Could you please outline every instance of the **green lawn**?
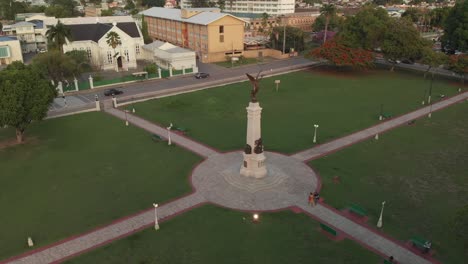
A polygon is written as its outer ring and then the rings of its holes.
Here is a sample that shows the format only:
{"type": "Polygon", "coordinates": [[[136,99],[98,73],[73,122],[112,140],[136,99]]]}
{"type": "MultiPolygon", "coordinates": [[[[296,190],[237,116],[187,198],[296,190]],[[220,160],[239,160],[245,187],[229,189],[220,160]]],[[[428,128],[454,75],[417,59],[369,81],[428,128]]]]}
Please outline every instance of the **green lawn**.
{"type": "Polygon", "coordinates": [[[457,241],[452,226],[456,213],[468,204],[468,102],[463,102],[433,114],[432,119],[417,120],[414,125],[402,127],[381,135],[379,141],[369,140],[358,144],[326,157],[311,162],[321,175],[323,180],[323,189],[321,194],[329,204],[338,208],[342,208],[353,202],[360,204],[371,213],[370,224],[374,225],[377,220],[381,202],[386,201],[384,216],[384,231],[404,241],[416,235],[432,240],[436,255],[443,263],[458,264],[466,263],[468,252],[462,247],[463,242],[457,241]],[[341,178],[341,184],[334,184],[332,180],[335,175],[341,178]]]}
{"type": "MultiPolygon", "coordinates": [[[[0,149],[0,207],[2,211],[0,219],[0,260],[27,250],[27,237],[31,236],[35,240],[36,247],[43,246],[74,234],[84,232],[101,225],[109,223],[113,220],[152,207],[152,202],[162,202],[182,195],[191,191],[188,181],[188,175],[195,164],[202,159],[177,147],[170,147],[162,143],[154,143],[147,132],[132,126],[126,127],[122,121],[103,113],[87,113],[64,118],[53,119],[32,125],[26,132],[27,144],[0,149]]],[[[14,131],[10,129],[0,129],[0,139],[14,136],[14,131]]]]}
{"type": "Polygon", "coordinates": [[[260,214],[260,223],[255,224],[250,221],[252,215],[211,206],[203,206],[162,224],[160,230],[149,229],[86,254],[73,259],[66,263],[106,263],[121,264],[134,263],[157,264],[168,263],[172,264],[181,263],[236,263],[290,263],[347,264],[380,263],[380,257],[349,240],[334,242],[318,231],[318,223],[312,220],[306,215],[287,212],[260,214]]]}
{"type": "MultiPolygon", "coordinates": [[[[337,77],[326,72],[298,72],[263,79],[258,97],[263,108],[262,117],[262,134],[266,150],[278,151],[288,153],[299,151],[313,146],[313,138],[314,124],[319,124],[318,143],[322,143],[378,123],[381,103],[385,112],[397,115],[419,108],[429,82],[424,80],[422,76],[402,73],[391,73],[387,71],[375,71],[367,73],[355,74],[344,73],[344,76],[337,77]],[[275,91],[274,79],[281,79],[279,91],[275,91]]],[[[188,136],[224,151],[242,149],[245,144],[246,122],[246,110],[249,100],[250,83],[245,82],[207,90],[153,100],[136,104],[137,114],[147,119],[167,126],[170,122],[190,130],[188,136]]],[[[457,87],[445,82],[434,82],[433,98],[440,94],[451,95],[457,91],[457,87]]]]}
{"type": "Polygon", "coordinates": [[[217,65],[228,68],[236,67],[241,66],[258,63],[263,62],[255,58],[244,58],[241,60],[232,62],[230,61],[226,61],[214,63],[217,65]]]}

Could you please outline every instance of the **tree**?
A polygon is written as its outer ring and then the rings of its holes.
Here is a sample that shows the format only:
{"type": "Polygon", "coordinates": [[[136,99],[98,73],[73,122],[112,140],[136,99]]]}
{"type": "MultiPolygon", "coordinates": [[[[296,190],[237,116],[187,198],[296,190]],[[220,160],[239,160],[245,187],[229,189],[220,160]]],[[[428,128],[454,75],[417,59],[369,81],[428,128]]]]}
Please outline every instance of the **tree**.
{"type": "MultiPolygon", "coordinates": [[[[341,17],[336,14],[332,15],[334,16],[331,16],[329,22],[327,31],[328,30],[337,32],[340,27],[341,27],[344,20],[343,17],[341,17]]],[[[319,15],[315,20],[312,26],[313,31],[317,32],[325,29],[326,21],[326,17],[323,15],[319,15]]]]}
{"type": "Polygon", "coordinates": [[[449,14],[450,10],[450,8],[448,7],[443,7],[441,8],[436,8],[432,10],[431,9],[432,16],[433,18],[431,22],[431,26],[436,27],[442,27],[444,24],[449,14]]]}
{"type": "MultiPolygon", "coordinates": [[[[304,32],[298,28],[286,26],[286,40],[285,44],[286,50],[290,50],[290,48],[294,48],[296,52],[304,50],[304,32]]],[[[272,43],[274,49],[282,50],[283,44],[283,33],[284,31],[283,27],[274,27],[270,35],[270,39],[272,43]]]]}
{"type": "Polygon", "coordinates": [[[328,41],[320,47],[315,49],[311,51],[311,55],[316,58],[326,59],[330,63],[336,66],[351,66],[357,68],[367,68],[373,65],[373,60],[374,60],[372,52],[359,48],[353,48],[347,47],[341,43],[337,39],[333,39],[328,41]]]}
{"type": "MultiPolygon", "coordinates": [[[[424,74],[424,78],[426,78],[426,74],[431,71],[432,68],[436,68],[448,62],[448,58],[444,53],[438,52],[433,51],[431,48],[428,47],[424,49],[422,58],[421,63],[428,66],[427,70],[424,74]]],[[[432,76],[433,78],[434,74],[432,71],[432,76]]]]}
{"type": "Polygon", "coordinates": [[[116,47],[122,44],[120,37],[117,32],[112,31],[106,34],[106,42],[109,46],[113,48],[114,52],[114,53],[113,57],[116,58],[119,54],[120,53],[115,51],[116,47]]]}
{"type": "Polygon", "coordinates": [[[262,31],[267,32],[267,36],[268,34],[267,30],[268,24],[268,20],[270,16],[266,13],[262,13],[261,27],[262,31]]]}
{"type": "Polygon", "coordinates": [[[221,10],[222,12],[225,8],[225,2],[226,4],[225,0],[218,0],[217,2],[218,6],[221,10]]]}
{"type": "Polygon", "coordinates": [[[448,16],[445,21],[444,26],[444,34],[442,38],[442,43],[444,48],[450,51],[454,51],[458,50],[463,52],[468,50],[468,1],[458,1],[455,5],[451,10],[448,16]]]}
{"type": "Polygon", "coordinates": [[[453,55],[449,57],[449,63],[448,65],[450,70],[454,72],[459,75],[463,86],[464,84],[465,75],[468,73],[468,55],[462,54],[458,55],[453,55]]]}
{"type": "Polygon", "coordinates": [[[132,10],[135,9],[135,5],[132,0],[127,0],[127,4],[125,5],[124,9],[128,10],[132,10]]]}
{"type": "Polygon", "coordinates": [[[149,35],[148,30],[148,26],[146,21],[145,20],[144,16],[142,16],[142,32],[145,45],[146,44],[152,43],[153,40],[152,39],[149,35]]]}
{"type": "Polygon", "coordinates": [[[330,4],[324,4],[320,9],[320,14],[325,16],[325,32],[323,42],[324,44],[326,41],[327,32],[331,17],[336,14],[336,8],[334,5],[330,4]]]}
{"type": "Polygon", "coordinates": [[[46,117],[49,106],[56,95],[56,91],[44,74],[33,66],[29,65],[27,66],[20,62],[14,62],[4,70],[0,72],[0,127],[9,126],[16,128],[16,138],[18,143],[22,143],[24,133],[29,124],[34,121],[39,121],[46,117]]]}
{"type": "Polygon", "coordinates": [[[190,2],[192,7],[195,8],[205,7],[209,7],[209,3],[208,2],[210,1],[206,0],[191,0],[190,2]]]}
{"type": "Polygon", "coordinates": [[[380,47],[383,41],[388,22],[390,18],[385,10],[381,8],[375,8],[371,6],[365,6],[354,16],[346,19],[343,23],[342,28],[338,34],[344,44],[349,47],[361,48],[369,50],[373,50],[380,47]]]}
{"type": "Polygon", "coordinates": [[[408,8],[402,15],[403,18],[407,18],[408,19],[414,23],[418,22],[420,19],[420,18],[422,15],[421,11],[419,9],[411,7],[412,8],[408,8]]]}
{"type": "Polygon", "coordinates": [[[59,81],[63,81],[69,78],[80,75],[84,71],[90,68],[88,59],[85,51],[77,51],[67,52],[65,55],[57,50],[50,50],[49,52],[45,53],[38,54],[33,60],[33,65],[40,69],[48,76],[57,84],[59,81]]]}
{"type": "Polygon", "coordinates": [[[105,10],[101,10],[101,16],[113,16],[114,12],[113,9],[109,9],[105,10]]]}
{"type": "Polygon", "coordinates": [[[71,30],[59,20],[57,24],[56,25],[51,27],[46,33],[46,34],[48,41],[54,43],[56,48],[58,48],[63,54],[63,46],[66,42],[66,39],[71,40],[71,30]]]}
{"type": "Polygon", "coordinates": [[[50,1],[49,5],[45,10],[45,14],[48,16],[54,16],[58,18],[69,17],[77,16],[78,12],[74,9],[76,5],[76,3],[72,0],[54,0],[50,1]]]}
{"type": "Polygon", "coordinates": [[[165,4],[165,0],[143,0],[142,3],[142,5],[144,5],[148,7],[163,7],[165,4]]]}
{"type": "Polygon", "coordinates": [[[417,30],[410,21],[403,19],[391,19],[388,24],[387,28],[385,32],[384,39],[381,48],[385,58],[395,64],[391,68],[392,71],[397,60],[407,59],[415,61],[421,58],[425,48],[430,47],[431,43],[428,41],[422,38],[417,30]]]}

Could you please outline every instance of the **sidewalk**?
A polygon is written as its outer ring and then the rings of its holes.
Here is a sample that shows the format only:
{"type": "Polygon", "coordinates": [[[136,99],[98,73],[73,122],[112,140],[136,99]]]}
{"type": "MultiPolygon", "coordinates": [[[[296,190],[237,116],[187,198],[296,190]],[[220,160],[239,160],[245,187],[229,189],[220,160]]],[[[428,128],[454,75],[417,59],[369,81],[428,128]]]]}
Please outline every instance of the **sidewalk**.
{"type": "MultiPolygon", "coordinates": [[[[320,157],[337,151],[345,147],[375,136],[376,134],[380,134],[386,131],[408,123],[408,122],[428,115],[432,106],[427,106],[404,115],[394,118],[388,120],[368,128],[343,137],[311,148],[297,153],[291,156],[299,160],[306,161],[316,159],[320,157]]],[[[461,101],[468,99],[468,92],[465,92],[433,104],[432,107],[432,112],[434,112],[461,101]]]]}

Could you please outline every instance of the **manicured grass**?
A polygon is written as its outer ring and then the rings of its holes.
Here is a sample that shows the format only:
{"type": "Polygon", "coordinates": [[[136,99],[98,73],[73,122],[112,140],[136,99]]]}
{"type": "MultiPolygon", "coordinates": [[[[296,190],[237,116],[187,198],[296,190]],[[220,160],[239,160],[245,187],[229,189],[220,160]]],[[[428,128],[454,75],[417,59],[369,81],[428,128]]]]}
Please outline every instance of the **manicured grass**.
{"type": "Polygon", "coordinates": [[[414,125],[401,127],[381,135],[379,141],[369,140],[358,144],[326,157],[311,162],[312,166],[318,170],[323,180],[323,189],[321,194],[329,204],[338,208],[343,208],[353,202],[359,204],[368,210],[371,216],[370,224],[376,224],[380,211],[380,203],[386,200],[384,216],[384,231],[404,241],[414,236],[421,236],[433,241],[433,247],[436,252],[435,256],[445,263],[458,264],[466,263],[468,251],[463,248],[463,242],[456,240],[456,231],[452,227],[456,213],[467,205],[468,197],[468,102],[464,102],[432,114],[432,119],[417,120],[414,125]],[[340,176],[341,184],[333,184],[333,176],[340,176]]]}
{"type": "Polygon", "coordinates": [[[70,261],[67,263],[143,263],[147,264],[178,263],[201,263],[205,264],[214,263],[289,263],[348,264],[381,263],[380,257],[349,240],[334,242],[318,231],[318,223],[312,220],[306,215],[287,212],[261,214],[260,222],[256,224],[252,223],[250,214],[223,209],[212,206],[203,206],[162,224],[160,230],[149,229],[86,254],[70,261]]]}
{"type": "Polygon", "coordinates": [[[232,61],[228,61],[218,62],[214,64],[224,67],[229,68],[230,68],[233,66],[235,67],[240,66],[252,64],[254,64],[258,62],[261,62],[256,58],[243,58],[242,60],[231,62],[232,61]]]}
{"type": "MultiPolygon", "coordinates": [[[[421,107],[421,102],[430,82],[423,80],[422,74],[415,75],[385,71],[375,71],[367,73],[341,73],[332,75],[327,71],[299,72],[263,79],[258,96],[262,110],[262,133],[265,149],[289,153],[299,151],[313,146],[314,124],[319,124],[318,135],[318,144],[376,124],[382,103],[384,112],[399,115],[421,107]],[[275,79],[281,80],[279,91],[275,92],[275,79]]],[[[149,120],[165,125],[172,124],[190,129],[188,136],[224,151],[241,149],[245,146],[246,123],[247,118],[245,109],[248,104],[251,85],[248,81],[207,90],[153,100],[137,104],[137,114],[149,120]]],[[[451,95],[457,91],[457,87],[445,82],[434,82],[433,98],[440,94],[451,95]]]]}
{"type": "MultiPolygon", "coordinates": [[[[43,246],[72,235],[84,232],[122,217],[151,207],[153,202],[162,202],[182,195],[191,191],[188,176],[192,167],[202,159],[178,147],[170,147],[162,143],[154,143],[151,139],[150,134],[133,126],[125,127],[124,122],[103,113],[91,113],[49,120],[34,124],[25,132],[28,143],[0,150],[0,206],[1,210],[0,225],[0,260],[27,250],[27,237],[31,236],[35,242],[35,247],[43,246]]],[[[10,129],[0,129],[0,139],[5,139],[8,135],[14,138],[14,131],[10,129]]]]}

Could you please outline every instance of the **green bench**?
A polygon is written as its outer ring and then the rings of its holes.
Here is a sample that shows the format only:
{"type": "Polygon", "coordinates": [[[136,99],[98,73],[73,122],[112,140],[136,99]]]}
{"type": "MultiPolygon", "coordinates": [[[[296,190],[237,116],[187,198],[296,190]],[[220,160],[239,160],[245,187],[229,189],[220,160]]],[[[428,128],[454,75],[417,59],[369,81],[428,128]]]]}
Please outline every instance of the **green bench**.
{"type": "Polygon", "coordinates": [[[321,229],[328,233],[334,236],[337,236],[337,231],[330,227],[322,223],[320,223],[320,227],[323,228],[321,229]]]}
{"type": "Polygon", "coordinates": [[[428,253],[431,248],[432,245],[430,241],[424,238],[415,236],[410,239],[410,241],[414,247],[418,248],[420,250],[424,253],[428,253]]]}
{"type": "Polygon", "coordinates": [[[151,136],[152,140],[156,142],[163,141],[165,140],[160,136],[155,134],[152,134],[151,136]]]}
{"type": "Polygon", "coordinates": [[[172,130],[178,131],[184,133],[188,132],[189,131],[185,128],[181,127],[173,127],[172,130]]]}
{"type": "Polygon", "coordinates": [[[351,204],[348,208],[349,211],[362,217],[368,216],[367,215],[367,211],[363,208],[358,205],[354,204],[351,204]]]}

